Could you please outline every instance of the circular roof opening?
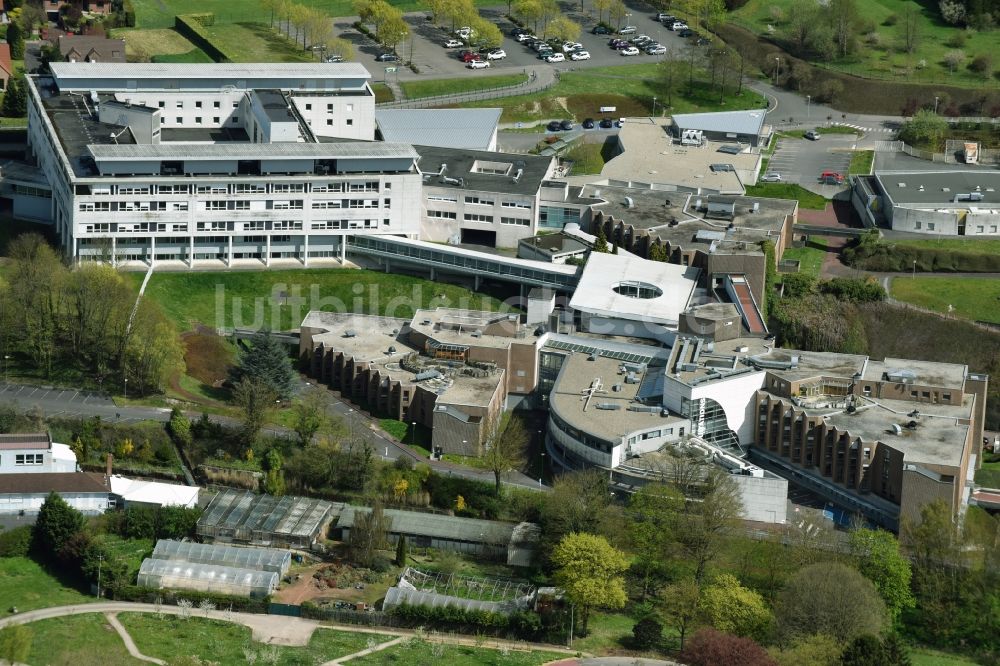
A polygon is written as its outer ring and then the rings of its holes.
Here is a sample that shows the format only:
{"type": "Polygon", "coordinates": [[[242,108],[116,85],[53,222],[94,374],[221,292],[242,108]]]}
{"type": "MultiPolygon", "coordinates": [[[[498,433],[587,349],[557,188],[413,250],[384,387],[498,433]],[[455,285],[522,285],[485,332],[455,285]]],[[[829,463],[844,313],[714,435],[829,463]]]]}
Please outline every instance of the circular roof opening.
{"type": "Polygon", "coordinates": [[[622,281],[613,287],[613,291],[620,295],[632,298],[643,299],[651,299],[661,297],[663,293],[662,289],[649,283],[636,281],[622,281]]]}

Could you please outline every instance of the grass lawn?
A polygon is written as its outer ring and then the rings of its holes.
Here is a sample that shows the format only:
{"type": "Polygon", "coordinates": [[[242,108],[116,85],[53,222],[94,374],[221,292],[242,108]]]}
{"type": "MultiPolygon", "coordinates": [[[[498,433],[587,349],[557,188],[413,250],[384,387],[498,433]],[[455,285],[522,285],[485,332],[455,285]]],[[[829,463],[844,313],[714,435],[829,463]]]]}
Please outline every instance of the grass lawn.
{"type": "Polygon", "coordinates": [[[817,127],[814,131],[821,135],[829,134],[830,135],[860,135],[859,131],[853,128],[841,125],[831,125],[833,126],[817,127]]]}
{"type": "MultiPolygon", "coordinates": [[[[665,98],[658,80],[658,64],[646,63],[589,69],[585,72],[571,72],[561,73],[557,84],[539,93],[471,102],[462,106],[503,107],[502,122],[526,122],[571,117],[579,121],[589,117],[599,117],[601,106],[617,106],[615,117],[643,116],[653,113],[653,97],[657,98],[656,113],[665,111],[665,98]]],[[[717,88],[713,88],[696,77],[693,88],[682,84],[673,95],[671,110],[676,113],[704,111],[734,110],[763,107],[765,101],[759,94],[746,88],[739,97],[729,88],[721,104],[717,88]]]]}
{"type": "Polygon", "coordinates": [[[595,655],[605,654],[611,650],[621,649],[623,640],[632,637],[632,629],[636,622],[633,618],[621,613],[608,613],[596,611],[592,611],[589,620],[589,634],[583,638],[574,638],[572,645],[573,649],[594,653],[595,655]]]}
{"type": "Polygon", "coordinates": [[[428,642],[414,639],[373,654],[350,660],[351,664],[374,666],[423,666],[429,664],[460,664],[464,666],[534,666],[569,656],[562,654],[537,651],[528,652],[511,650],[506,653],[494,649],[447,645],[434,645],[428,642]]]}
{"type": "Polygon", "coordinates": [[[138,666],[146,663],[130,657],[117,631],[108,623],[103,614],[93,613],[37,621],[29,624],[32,635],[32,644],[28,663],[33,665],[60,666],[76,666],[106,664],[138,666]]]}
{"type": "Polygon", "coordinates": [[[527,75],[522,73],[497,75],[466,77],[404,82],[399,83],[407,99],[415,99],[507,87],[521,84],[527,80],[527,75]]]}
{"type": "Polygon", "coordinates": [[[309,62],[315,60],[311,52],[304,51],[299,44],[285,38],[284,35],[272,29],[266,23],[246,22],[233,23],[216,23],[204,28],[212,43],[235,62],[309,62]]]}
{"type": "Polygon", "coordinates": [[[892,280],[891,296],[898,300],[910,303],[939,312],[948,313],[950,304],[952,314],[966,319],[1000,323],[1000,280],[989,278],[935,277],[898,277],[892,280]]]}
{"type": "MultiPolygon", "coordinates": [[[[872,28],[879,36],[879,46],[870,46],[859,33],[859,46],[855,53],[828,63],[817,62],[818,65],[850,73],[907,83],[937,83],[967,87],[993,85],[992,71],[981,74],[970,71],[966,66],[978,55],[996,53],[996,35],[991,31],[967,31],[961,27],[947,25],[940,20],[936,8],[911,0],[869,0],[857,4],[863,34],[872,28]],[[916,51],[908,55],[902,47],[903,16],[907,7],[914,10],[920,39],[916,51]],[[952,73],[943,62],[944,54],[953,50],[962,50],[967,56],[965,63],[952,73]],[[961,43],[952,42],[961,35],[967,36],[961,43]],[[898,18],[893,25],[889,19],[892,15],[898,18]]],[[[770,25],[778,36],[787,30],[789,9],[800,0],[750,0],[743,7],[729,14],[729,20],[759,34],[767,33],[770,25]],[[776,19],[771,8],[776,8],[781,15],[776,19]]]]}
{"type": "Polygon", "coordinates": [[[173,29],[161,28],[157,29],[120,29],[112,31],[112,37],[124,39],[126,43],[126,54],[129,59],[135,59],[143,57],[149,57],[155,62],[213,62],[208,56],[185,37],[173,29]]]}
{"type": "Polygon", "coordinates": [[[991,488],[1000,488],[1000,462],[984,462],[980,470],[975,473],[975,482],[983,486],[991,488]]]}
{"type": "Polygon", "coordinates": [[[781,259],[784,260],[796,260],[800,262],[799,272],[811,275],[818,278],[826,252],[826,238],[818,237],[809,241],[804,247],[798,248],[794,247],[786,249],[781,259]]]}
{"type": "Polygon", "coordinates": [[[828,200],[822,196],[812,192],[796,184],[786,183],[764,183],[746,187],[746,196],[787,199],[794,199],[799,201],[800,207],[809,209],[822,210],[826,207],[828,200]]]}
{"type": "Polygon", "coordinates": [[[395,97],[393,91],[384,83],[373,83],[371,84],[374,94],[376,103],[389,102],[394,101],[395,97]]]}
{"type": "Polygon", "coordinates": [[[849,175],[860,174],[867,175],[871,173],[874,159],[874,150],[862,150],[853,153],[851,159],[848,172],[849,175]]]}
{"type": "Polygon", "coordinates": [[[9,607],[16,606],[20,612],[46,607],[86,603],[95,599],[72,587],[68,587],[32,560],[21,557],[0,558],[0,611],[5,613],[9,607]]]}
{"type": "MultiPolygon", "coordinates": [[[[181,331],[189,330],[199,323],[212,327],[260,328],[266,326],[275,331],[295,329],[309,310],[351,312],[408,318],[419,308],[444,306],[471,309],[500,310],[503,303],[493,298],[461,287],[398,274],[387,274],[375,271],[351,269],[299,269],[291,270],[230,272],[155,273],[147,287],[146,296],[159,302],[181,331]],[[279,297],[282,292],[289,294],[286,298],[279,297]]],[[[138,286],[144,274],[131,272],[130,276],[138,286]]]]}
{"type": "Polygon", "coordinates": [[[384,418],[379,420],[379,426],[397,440],[409,446],[425,457],[431,457],[431,429],[419,424],[414,426],[395,419],[384,418]]]}
{"type": "Polygon", "coordinates": [[[573,162],[571,175],[589,175],[600,174],[606,161],[605,154],[605,144],[579,143],[565,153],[564,158],[573,162]]]}
{"type": "Polygon", "coordinates": [[[351,633],[322,628],[315,631],[307,647],[288,647],[268,646],[252,642],[250,629],[242,625],[198,617],[196,608],[189,619],[184,619],[174,616],[132,613],[121,613],[118,618],[128,631],[143,654],[168,660],[191,655],[224,666],[241,666],[250,662],[245,651],[252,651],[261,657],[272,653],[277,654],[277,660],[272,662],[265,659],[259,661],[287,666],[317,664],[365,649],[371,637],[377,642],[391,641],[391,636],[351,633]]]}
{"type": "Polygon", "coordinates": [[[946,653],[924,648],[912,648],[910,651],[910,657],[912,666],[977,666],[978,662],[973,661],[961,656],[946,653]]]}
{"type": "Polygon", "coordinates": [[[1000,254],[1000,239],[987,239],[989,238],[970,240],[945,238],[947,239],[908,239],[891,241],[895,245],[931,249],[960,251],[965,253],[980,254],[1000,254]]]}
{"type": "Polygon", "coordinates": [[[112,534],[104,534],[97,537],[106,547],[109,553],[109,559],[127,563],[130,579],[134,579],[137,575],[143,559],[151,555],[154,547],[154,541],[150,539],[126,539],[112,534]]]}

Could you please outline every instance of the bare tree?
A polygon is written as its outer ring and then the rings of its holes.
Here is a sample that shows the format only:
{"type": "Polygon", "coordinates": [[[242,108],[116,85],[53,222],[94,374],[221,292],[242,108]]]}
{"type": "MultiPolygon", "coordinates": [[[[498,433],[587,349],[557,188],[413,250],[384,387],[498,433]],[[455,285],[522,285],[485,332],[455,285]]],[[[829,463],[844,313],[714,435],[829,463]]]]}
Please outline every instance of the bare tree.
{"type": "Polygon", "coordinates": [[[903,46],[906,53],[913,54],[917,49],[920,42],[919,19],[918,12],[915,6],[907,4],[903,10],[900,28],[903,40],[903,46]]]}
{"type": "Polygon", "coordinates": [[[268,414],[275,404],[276,395],[269,385],[258,379],[250,377],[246,377],[236,384],[233,391],[233,400],[242,412],[244,424],[242,433],[248,444],[256,442],[268,414]]]}
{"type": "Polygon", "coordinates": [[[369,512],[356,511],[354,523],[350,531],[350,546],[352,557],[356,563],[365,566],[369,566],[373,563],[377,551],[385,549],[388,544],[388,535],[391,524],[391,520],[385,516],[381,502],[377,500],[369,512]]]}
{"type": "Polygon", "coordinates": [[[489,420],[486,425],[487,429],[483,444],[485,449],[482,455],[483,464],[495,475],[495,494],[498,498],[502,492],[501,480],[504,475],[522,466],[525,461],[525,456],[529,440],[529,435],[521,418],[514,416],[512,412],[506,412],[489,420]]]}

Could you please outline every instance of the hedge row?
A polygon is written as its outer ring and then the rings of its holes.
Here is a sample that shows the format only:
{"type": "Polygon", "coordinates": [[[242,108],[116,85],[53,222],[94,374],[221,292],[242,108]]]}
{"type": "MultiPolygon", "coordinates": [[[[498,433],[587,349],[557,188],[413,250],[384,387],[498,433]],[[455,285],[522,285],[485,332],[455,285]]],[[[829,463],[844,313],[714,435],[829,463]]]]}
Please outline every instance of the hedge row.
{"type": "Polygon", "coordinates": [[[1000,255],[892,244],[881,243],[863,243],[845,250],[843,254],[845,261],[850,265],[867,270],[882,272],[909,272],[915,269],[919,272],[954,272],[987,273],[1000,272],[1000,255]]]}
{"type": "Polygon", "coordinates": [[[179,33],[187,38],[216,62],[233,62],[234,60],[212,42],[210,37],[205,29],[205,25],[212,25],[214,21],[214,14],[199,14],[179,15],[175,16],[175,28],[179,33]]]}
{"type": "Polygon", "coordinates": [[[445,627],[464,633],[505,633],[528,639],[536,637],[542,629],[541,619],[537,614],[526,611],[518,611],[509,615],[490,611],[465,609],[451,605],[436,607],[421,605],[400,604],[391,609],[390,614],[405,623],[415,626],[424,626],[445,627]]]}
{"type": "Polygon", "coordinates": [[[230,609],[234,611],[262,614],[267,614],[270,603],[270,597],[258,598],[252,598],[189,590],[169,590],[135,586],[130,585],[121,587],[110,591],[116,601],[128,601],[146,603],[159,603],[167,605],[177,605],[178,601],[183,599],[192,602],[196,608],[202,601],[209,601],[219,610],[230,609]]]}

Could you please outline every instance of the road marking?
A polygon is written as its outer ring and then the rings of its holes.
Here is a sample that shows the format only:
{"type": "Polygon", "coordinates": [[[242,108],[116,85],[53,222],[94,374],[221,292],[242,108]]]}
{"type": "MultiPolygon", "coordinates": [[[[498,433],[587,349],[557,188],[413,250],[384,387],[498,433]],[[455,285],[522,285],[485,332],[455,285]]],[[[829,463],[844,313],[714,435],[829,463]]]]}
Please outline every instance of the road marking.
{"type": "Polygon", "coordinates": [[[36,388],[32,390],[32,391],[27,397],[31,397],[40,389],[36,388]]]}

